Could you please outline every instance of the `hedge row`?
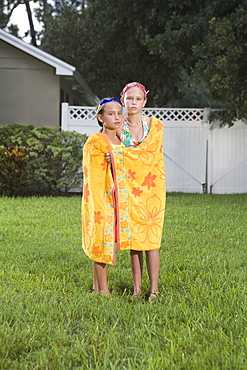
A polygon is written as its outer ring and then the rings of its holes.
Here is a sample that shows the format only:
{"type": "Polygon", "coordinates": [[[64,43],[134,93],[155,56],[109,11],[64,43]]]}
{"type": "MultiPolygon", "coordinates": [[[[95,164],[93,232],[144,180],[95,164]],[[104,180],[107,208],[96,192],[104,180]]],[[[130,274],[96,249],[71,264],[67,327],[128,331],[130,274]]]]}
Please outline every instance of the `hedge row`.
{"type": "Polygon", "coordinates": [[[19,125],[0,125],[0,195],[13,196],[54,195],[68,194],[68,191],[72,188],[80,187],[82,184],[82,148],[87,138],[86,136],[75,132],[65,132],[53,127],[38,127],[19,125]]]}

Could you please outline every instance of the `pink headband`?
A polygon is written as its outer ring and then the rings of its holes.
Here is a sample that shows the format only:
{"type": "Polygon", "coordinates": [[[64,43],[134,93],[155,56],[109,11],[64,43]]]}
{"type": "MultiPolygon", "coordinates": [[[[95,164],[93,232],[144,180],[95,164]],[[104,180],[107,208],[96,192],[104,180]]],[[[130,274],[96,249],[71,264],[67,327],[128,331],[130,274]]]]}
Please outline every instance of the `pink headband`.
{"type": "Polygon", "coordinates": [[[149,92],[149,91],[150,90],[146,91],[145,86],[137,82],[131,82],[133,83],[128,83],[124,88],[121,93],[121,97],[123,97],[128,90],[133,87],[137,87],[143,91],[145,97],[146,99],[146,97],[149,92]]]}

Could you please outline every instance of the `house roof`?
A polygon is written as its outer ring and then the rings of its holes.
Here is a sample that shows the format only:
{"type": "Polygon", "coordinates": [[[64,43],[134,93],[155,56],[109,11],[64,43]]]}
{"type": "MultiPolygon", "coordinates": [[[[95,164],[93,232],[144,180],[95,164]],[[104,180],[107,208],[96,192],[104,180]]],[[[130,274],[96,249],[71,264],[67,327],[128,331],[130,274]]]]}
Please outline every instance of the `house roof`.
{"type": "Polygon", "coordinates": [[[65,76],[70,76],[86,91],[87,95],[91,95],[92,104],[96,104],[99,100],[97,96],[93,94],[90,87],[76,69],[75,67],[69,64],[34,46],[23,41],[17,37],[10,34],[4,30],[0,29],[0,39],[15,47],[24,52],[51,66],[55,68],[56,75],[65,76]]]}

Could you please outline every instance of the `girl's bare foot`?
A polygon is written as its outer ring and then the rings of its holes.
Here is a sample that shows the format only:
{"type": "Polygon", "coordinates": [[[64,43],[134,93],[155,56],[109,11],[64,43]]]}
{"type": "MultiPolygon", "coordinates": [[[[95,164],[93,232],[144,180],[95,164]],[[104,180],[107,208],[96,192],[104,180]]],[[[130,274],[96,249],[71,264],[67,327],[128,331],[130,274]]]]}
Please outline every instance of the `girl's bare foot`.
{"type": "Polygon", "coordinates": [[[111,297],[111,296],[110,292],[106,292],[102,291],[100,293],[107,297],[111,297]]]}
{"type": "Polygon", "coordinates": [[[133,299],[140,297],[141,295],[141,291],[137,292],[134,292],[134,295],[133,293],[132,298],[135,298],[133,299]]]}
{"type": "Polygon", "coordinates": [[[152,291],[149,297],[149,302],[153,303],[154,301],[155,303],[155,299],[156,301],[158,294],[159,296],[159,292],[158,291],[154,291],[153,293],[152,291]]]}

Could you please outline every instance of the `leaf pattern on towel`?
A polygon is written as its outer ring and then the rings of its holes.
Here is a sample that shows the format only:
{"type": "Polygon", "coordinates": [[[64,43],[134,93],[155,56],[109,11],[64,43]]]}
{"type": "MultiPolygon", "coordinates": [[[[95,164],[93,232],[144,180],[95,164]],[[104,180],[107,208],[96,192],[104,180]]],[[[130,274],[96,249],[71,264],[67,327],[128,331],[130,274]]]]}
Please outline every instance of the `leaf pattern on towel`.
{"type": "Polygon", "coordinates": [[[147,198],[146,203],[142,202],[139,202],[139,205],[133,206],[134,209],[132,213],[132,218],[134,222],[133,231],[137,233],[141,243],[149,242],[152,244],[157,243],[157,239],[159,235],[162,228],[163,213],[164,209],[162,207],[160,198],[156,195],[147,198]]]}

